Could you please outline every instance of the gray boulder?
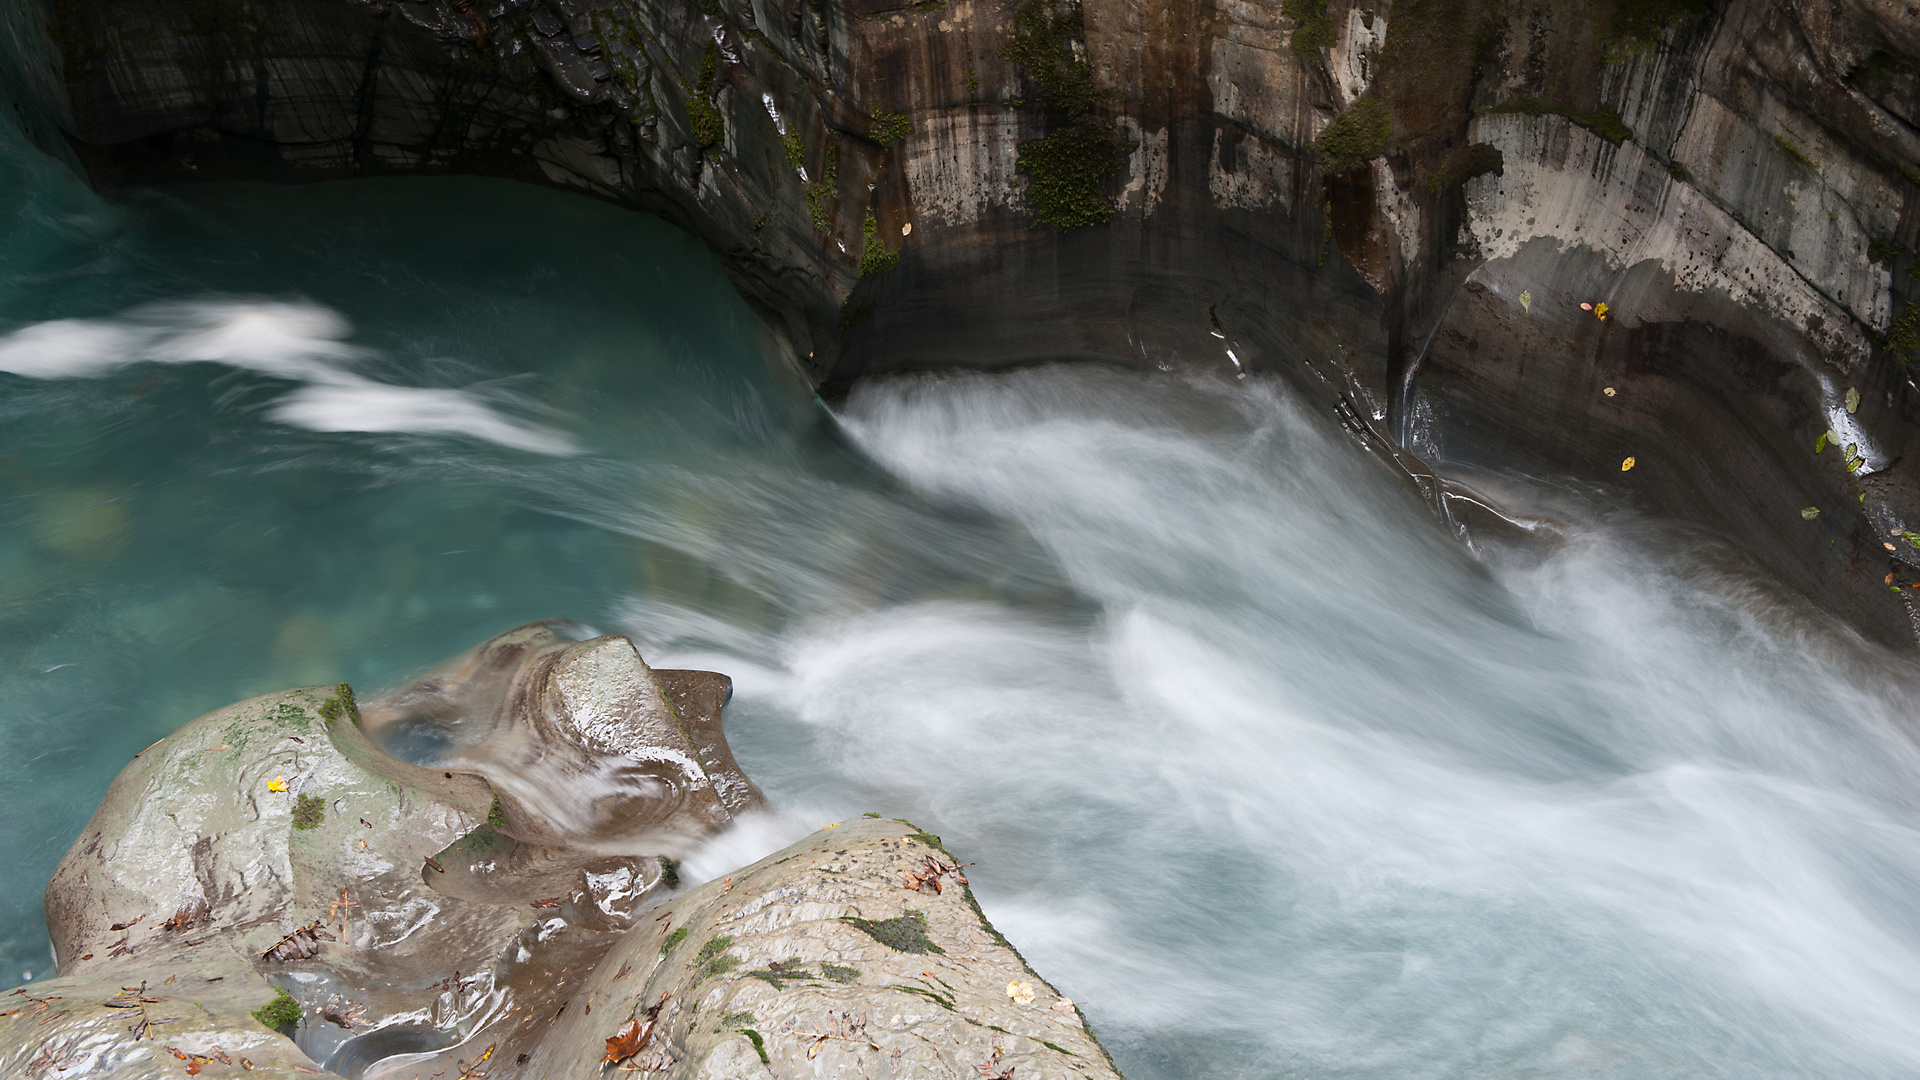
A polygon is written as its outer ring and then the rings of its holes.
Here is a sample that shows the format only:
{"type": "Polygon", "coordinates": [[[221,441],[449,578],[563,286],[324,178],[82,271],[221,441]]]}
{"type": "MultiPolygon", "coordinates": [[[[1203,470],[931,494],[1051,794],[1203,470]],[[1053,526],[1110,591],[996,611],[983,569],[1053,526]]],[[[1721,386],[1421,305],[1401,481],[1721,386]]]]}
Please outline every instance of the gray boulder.
{"type": "Polygon", "coordinates": [[[0,1012],[0,1075],[150,1077],[190,1075],[586,1077],[615,1067],[713,1078],[861,1067],[872,1076],[1114,1076],[1074,1008],[1031,972],[978,911],[955,859],[908,825],[874,819],[829,829],[729,877],[678,894],[674,859],[764,800],[728,752],[719,717],[731,685],[716,673],[651,670],[621,636],[574,642],[539,623],[498,636],[401,690],[358,706],[346,684],[267,694],[200,717],[135,757],[114,783],[49,883],[46,904],[60,975],[16,992],[0,1012]],[[602,1061],[630,1020],[630,1051],[602,1061]]]}

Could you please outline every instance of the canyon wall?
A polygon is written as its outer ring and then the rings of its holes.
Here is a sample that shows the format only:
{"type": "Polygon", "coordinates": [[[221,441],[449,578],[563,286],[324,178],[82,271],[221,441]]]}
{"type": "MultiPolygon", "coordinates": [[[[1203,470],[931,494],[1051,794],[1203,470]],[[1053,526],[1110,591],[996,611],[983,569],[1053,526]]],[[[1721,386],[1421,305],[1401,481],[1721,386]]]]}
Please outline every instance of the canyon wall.
{"type": "Polygon", "coordinates": [[[1908,270],[1920,237],[1920,9],[1908,0],[1330,0],[1025,0],[68,0],[13,0],[24,86],[99,188],[203,178],[319,179],[376,174],[479,173],[559,185],[662,214],[708,242],[798,366],[831,398],[857,379],[901,371],[1080,359],[1156,369],[1282,374],[1388,464],[1467,537],[1510,527],[1526,476],[1573,484],[1713,533],[1799,593],[1879,641],[1912,647],[1920,551],[1897,533],[1920,523],[1920,475],[1911,454],[1920,327],[1908,270]]]}

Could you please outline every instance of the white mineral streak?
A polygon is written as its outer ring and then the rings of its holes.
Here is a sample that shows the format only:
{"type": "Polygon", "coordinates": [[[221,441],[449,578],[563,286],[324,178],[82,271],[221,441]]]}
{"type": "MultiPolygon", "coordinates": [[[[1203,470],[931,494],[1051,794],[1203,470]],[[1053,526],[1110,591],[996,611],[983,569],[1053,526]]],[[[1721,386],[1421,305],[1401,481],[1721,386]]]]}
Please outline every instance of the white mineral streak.
{"type": "Polygon", "coordinates": [[[1018,130],[1015,118],[1002,110],[956,109],[925,117],[922,131],[905,145],[907,177],[912,193],[916,219],[950,225],[966,224],[978,219],[989,207],[1016,206],[1016,171],[1018,130]]]}
{"type": "Polygon", "coordinates": [[[1584,245],[1605,254],[1619,271],[1651,259],[1684,291],[1723,294],[1736,303],[1770,310],[1789,323],[1804,328],[1830,359],[1848,367],[1866,357],[1869,343],[1847,312],[1825,297],[1780,256],[1691,185],[1669,179],[1666,167],[1631,142],[1617,147],[1560,117],[1495,114],[1477,117],[1470,128],[1472,141],[1489,143],[1503,152],[1504,174],[1480,176],[1467,183],[1468,232],[1482,255],[1491,260],[1510,258],[1530,239],[1547,236],[1563,246],[1584,245]]]}
{"type": "Polygon", "coordinates": [[[1294,200],[1294,159],[1254,137],[1231,138],[1226,131],[1216,128],[1209,166],[1209,187],[1215,206],[1254,210],[1266,208],[1290,209],[1294,200]]]}
{"type": "Polygon", "coordinates": [[[1387,33],[1387,19],[1374,15],[1369,28],[1367,17],[1358,6],[1348,9],[1346,22],[1329,50],[1329,66],[1340,105],[1344,107],[1365,93],[1377,71],[1378,58],[1387,33]]]}
{"type": "Polygon", "coordinates": [[[1894,235],[1898,227],[1902,200],[1899,189],[1867,164],[1849,159],[1845,151],[1784,107],[1769,107],[1768,131],[1730,110],[1712,96],[1700,94],[1672,154],[1746,228],[1786,260],[1808,283],[1873,328],[1884,331],[1892,316],[1890,268],[1866,258],[1870,237],[1894,235]],[[1783,139],[1822,166],[1813,169],[1797,159],[1777,139],[1783,139]]]}
{"type": "Polygon", "coordinates": [[[1127,182],[1118,199],[1118,209],[1124,213],[1138,213],[1144,217],[1152,215],[1158,208],[1163,197],[1168,177],[1168,129],[1148,132],[1132,117],[1122,116],[1118,122],[1124,136],[1135,145],[1127,160],[1127,182]]]}

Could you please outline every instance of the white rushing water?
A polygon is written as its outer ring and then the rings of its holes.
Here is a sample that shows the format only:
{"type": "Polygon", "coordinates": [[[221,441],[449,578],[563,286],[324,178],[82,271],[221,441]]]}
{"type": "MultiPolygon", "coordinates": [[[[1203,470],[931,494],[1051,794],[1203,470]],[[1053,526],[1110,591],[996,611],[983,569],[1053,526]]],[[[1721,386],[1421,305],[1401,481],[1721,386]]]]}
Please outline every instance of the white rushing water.
{"type": "Polygon", "coordinates": [[[931,819],[967,858],[988,911],[1039,968],[1079,1001],[1136,1076],[1893,1077],[1920,1073],[1920,864],[1911,670],[1778,597],[1705,542],[1619,521],[1573,527],[1563,542],[1475,562],[1371,462],[1272,388],[1231,389],[1086,372],[1039,371],[1004,376],[933,378],[867,387],[844,414],[850,437],[922,498],[1018,522],[1058,563],[1085,604],[1034,605],[956,594],[821,613],[769,636],[637,600],[626,621],[656,663],[709,665],[737,679],[728,727],[746,765],[800,819],[880,808],[931,819]]]}

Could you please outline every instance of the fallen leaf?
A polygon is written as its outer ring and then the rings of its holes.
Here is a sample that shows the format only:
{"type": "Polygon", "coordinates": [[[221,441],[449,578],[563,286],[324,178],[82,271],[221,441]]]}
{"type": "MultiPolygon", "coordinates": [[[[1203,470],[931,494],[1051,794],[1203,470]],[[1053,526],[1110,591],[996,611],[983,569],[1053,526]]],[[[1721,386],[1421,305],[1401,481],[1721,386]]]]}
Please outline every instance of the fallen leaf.
{"type": "Polygon", "coordinates": [[[1844,397],[1844,403],[1845,411],[1849,414],[1856,414],[1860,400],[1860,396],[1856,388],[1848,387],[1844,397]]]}
{"type": "Polygon", "coordinates": [[[1623,461],[1621,467],[1621,471],[1625,472],[1630,470],[1635,467],[1636,459],[1632,456],[1628,456],[1623,461]]]}
{"type": "Polygon", "coordinates": [[[1893,584],[1894,578],[1894,574],[1890,572],[1886,576],[1883,583],[1890,586],[1893,584]]]}
{"type": "Polygon", "coordinates": [[[1007,995],[1014,1003],[1023,1005],[1033,1003],[1036,995],[1033,983],[1026,981],[1013,981],[1008,984],[1006,990],[1007,995]]]}
{"type": "Polygon", "coordinates": [[[1604,319],[1609,311],[1609,307],[1606,303],[1602,302],[1594,306],[1593,310],[1599,319],[1604,319]]]}
{"type": "Polygon", "coordinates": [[[1814,453],[1819,454],[1823,452],[1833,433],[1829,431],[1820,435],[1816,440],[1814,447],[1814,453]]]}
{"type": "Polygon", "coordinates": [[[1582,310],[1589,311],[1593,310],[1592,304],[1583,302],[1581,305],[1582,310]]]}
{"type": "Polygon", "coordinates": [[[832,822],[822,827],[823,830],[836,828],[842,823],[838,822],[832,822]]]}
{"type": "Polygon", "coordinates": [[[1611,386],[1603,388],[1603,392],[1606,396],[1611,397],[1615,396],[1617,391],[1611,386]]]}
{"type": "Polygon", "coordinates": [[[1064,1013],[1070,1013],[1074,1011],[1075,1004],[1071,999],[1061,998],[1050,1005],[1049,1008],[1053,1011],[1064,1013]]]}
{"type": "Polygon", "coordinates": [[[1889,551],[1897,551],[1896,546],[1890,542],[1883,541],[1883,546],[1889,551]]]}
{"type": "Polygon", "coordinates": [[[1809,506],[1801,510],[1800,513],[1803,520],[1813,520],[1819,516],[1820,511],[1817,507],[1809,506]]]}
{"type": "Polygon", "coordinates": [[[1530,290],[1523,290],[1519,295],[1519,300],[1525,311],[1530,311],[1532,296],[1530,290]]]}
{"type": "Polygon", "coordinates": [[[637,1018],[630,1020],[611,1037],[605,1040],[606,1050],[601,1064],[617,1063],[631,1057],[641,1050],[650,1037],[653,1022],[649,1020],[645,1025],[637,1018]]]}
{"type": "Polygon", "coordinates": [[[285,793],[288,789],[287,782],[283,774],[273,779],[268,782],[268,790],[271,792],[280,792],[285,793]]]}

